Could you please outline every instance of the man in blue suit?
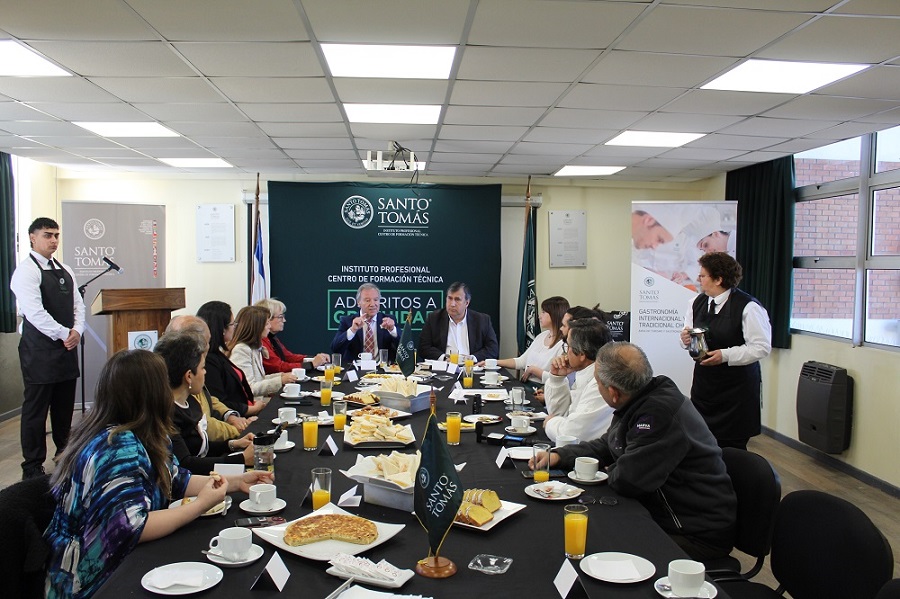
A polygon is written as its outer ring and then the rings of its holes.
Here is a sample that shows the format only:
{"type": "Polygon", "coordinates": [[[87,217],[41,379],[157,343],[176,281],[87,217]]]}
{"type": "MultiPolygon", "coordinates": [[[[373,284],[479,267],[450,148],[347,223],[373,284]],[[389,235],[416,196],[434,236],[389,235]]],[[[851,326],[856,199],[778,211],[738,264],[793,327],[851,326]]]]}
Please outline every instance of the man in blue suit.
{"type": "Polygon", "coordinates": [[[465,283],[454,282],[448,289],[445,308],[431,312],[427,318],[420,335],[418,350],[418,359],[431,359],[436,360],[445,359],[452,349],[461,354],[474,355],[477,363],[489,358],[499,358],[499,346],[489,315],[467,309],[471,299],[471,292],[465,283]]]}
{"type": "Polygon", "coordinates": [[[360,311],[359,315],[350,314],[341,318],[339,329],[332,342],[331,347],[332,352],[342,354],[342,364],[351,364],[363,352],[370,352],[376,360],[379,349],[388,349],[388,362],[394,362],[398,341],[398,331],[394,320],[389,316],[379,313],[380,303],[380,289],[372,283],[363,283],[358,289],[356,296],[357,305],[360,311]]]}

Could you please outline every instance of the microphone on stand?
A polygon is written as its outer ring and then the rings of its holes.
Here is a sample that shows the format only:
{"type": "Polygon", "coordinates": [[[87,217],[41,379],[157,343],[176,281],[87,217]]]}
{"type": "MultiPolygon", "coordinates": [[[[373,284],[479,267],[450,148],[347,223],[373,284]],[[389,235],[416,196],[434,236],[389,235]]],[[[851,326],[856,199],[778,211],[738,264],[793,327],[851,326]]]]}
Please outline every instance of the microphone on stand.
{"type": "Polygon", "coordinates": [[[119,266],[108,258],[103,256],[102,261],[104,262],[113,270],[114,270],[120,274],[124,272],[124,268],[119,266]]]}

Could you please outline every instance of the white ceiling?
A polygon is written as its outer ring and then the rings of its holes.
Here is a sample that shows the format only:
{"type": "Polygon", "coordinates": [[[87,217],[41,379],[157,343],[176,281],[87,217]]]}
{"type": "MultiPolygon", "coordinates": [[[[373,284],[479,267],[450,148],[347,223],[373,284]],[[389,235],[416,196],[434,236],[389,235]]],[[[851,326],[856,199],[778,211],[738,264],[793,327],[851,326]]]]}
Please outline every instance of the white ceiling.
{"type": "Polygon", "coordinates": [[[386,150],[394,139],[428,163],[425,175],[481,177],[547,176],[566,164],[627,166],[608,180],[685,182],[900,124],[900,0],[90,0],[0,0],[0,39],[16,39],[75,75],[67,78],[0,78],[0,150],[65,167],[140,172],[200,172],[163,165],[157,158],[223,158],[240,177],[259,172],[268,177],[364,176],[360,161],[368,150],[386,150]],[[321,42],[455,45],[458,49],[449,81],[332,78],[324,62],[321,42]],[[749,58],[866,63],[873,67],[806,95],[728,92],[698,89],[705,83],[749,58]],[[443,105],[438,125],[350,124],[342,107],[344,102],[431,103],[443,105]],[[126,121],[158,121],[185,137],[104,140],[70,121],[126,121]],[[625,129],[700,132],[709,135],[677,149],[615,147],[602,145],[625,129]]]}

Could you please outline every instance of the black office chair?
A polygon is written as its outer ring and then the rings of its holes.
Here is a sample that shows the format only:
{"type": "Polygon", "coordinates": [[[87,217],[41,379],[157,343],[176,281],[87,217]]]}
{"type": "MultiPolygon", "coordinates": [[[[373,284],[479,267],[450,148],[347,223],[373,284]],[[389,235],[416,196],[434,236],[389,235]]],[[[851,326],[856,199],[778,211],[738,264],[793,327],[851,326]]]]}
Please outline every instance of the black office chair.
{"type": "Polygon", "coordinates": [[[747,572],[741,573],[741,561],[731,556],[705,561],[707,572],[714,580],[733,579],[737,576],[744,579],[751,579],[762,569],[766,556],[769,554],[776,512],[781,500],[781,485],[778,475],[767,460],[756,453],[734,448],[723,448],[723,458],[737,497],[737,526],[735,548],[748,555],[757,558],[755,563],[747,572]]]}
{"type": "Polygon", "coordinates": [[[879,591],[875,598],[876,599],[900,599],[900,578],[896,578],[886,583],[879,591]]]}
{"type": "Polygon", "coordinates": [[[0,491],[0,578],[3,582],[3,593],[12,597],[33,598],[43,598],[46,574],[46,562],[49,555],[49,549],[42,536],[54,513],[55,502],[49,491],[49,476],[45,475],[18,482],[0,491]]]}
{"type": "Polygon", "coordinates": [[[782,597],[786,591],[794,599],[874,599],[881,588],[891,578],[893,571],[893,557],[890,545],[878,529],[860,509],[843,499],[818,491],[796,491],[784,497],[777,512],[773,536],[770,562],[773,574],[780,586],[775,591],[763,585],[748,581],[718,582],[732,599],[762,599],[782,597]]]}

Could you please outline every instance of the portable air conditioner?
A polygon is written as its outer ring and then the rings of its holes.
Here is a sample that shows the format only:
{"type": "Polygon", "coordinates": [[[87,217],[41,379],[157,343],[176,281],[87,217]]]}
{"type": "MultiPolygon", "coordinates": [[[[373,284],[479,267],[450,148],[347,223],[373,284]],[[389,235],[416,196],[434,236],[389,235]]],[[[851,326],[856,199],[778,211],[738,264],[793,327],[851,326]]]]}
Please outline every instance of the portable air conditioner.
{"type": "Polygon", "coordinates": [[[853,378],[848,375],[846,369],[815,361],[807,361],[802,367],[798,382],[797,401],[797,415],[800,441],[826,453],[840,453],[849,448],[850,442],[852,419],[853,378]]]}

